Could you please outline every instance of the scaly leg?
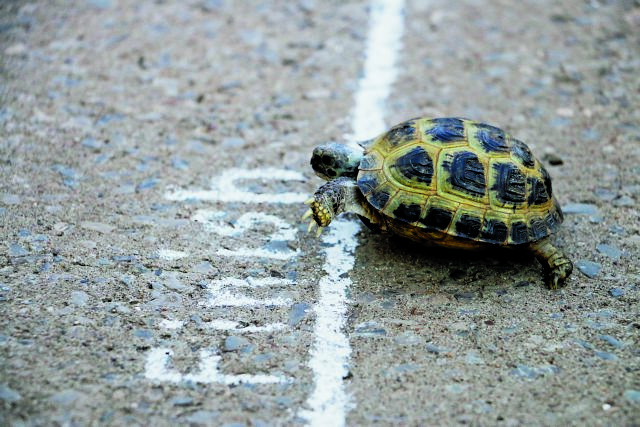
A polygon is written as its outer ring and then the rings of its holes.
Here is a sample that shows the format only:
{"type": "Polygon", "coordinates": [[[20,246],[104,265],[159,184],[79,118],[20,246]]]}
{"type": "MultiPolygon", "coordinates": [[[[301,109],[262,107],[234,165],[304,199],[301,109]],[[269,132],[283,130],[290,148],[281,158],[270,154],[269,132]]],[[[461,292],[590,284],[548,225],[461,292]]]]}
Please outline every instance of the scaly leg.
{"type": "Polygon", "coordinates": [[[573,265],[571,261],[562,251],[551,244],[549,238],[546,238],[530,244],[530,249],[548,273],[549,279],[548,285],[552,290],[564,286],[566,280],[571,274],[573,269],[573,265]]]}
{"type": "Polygon", "coordinates": [[[309,227],[309,232],[313,227],[315,222],[319,228],[328,226],[336,215],[345,212],[351,212],[364,216],[373,222],[377,222],[374,218],[375,214],[368,208],[365,200],[357,186],[356,182],[352,178],[343,177],[330,181],[321,186],[315,193],[313,197],[306,202],[311,207],[303,217],[304,218],[313,217],[309,227]]]}

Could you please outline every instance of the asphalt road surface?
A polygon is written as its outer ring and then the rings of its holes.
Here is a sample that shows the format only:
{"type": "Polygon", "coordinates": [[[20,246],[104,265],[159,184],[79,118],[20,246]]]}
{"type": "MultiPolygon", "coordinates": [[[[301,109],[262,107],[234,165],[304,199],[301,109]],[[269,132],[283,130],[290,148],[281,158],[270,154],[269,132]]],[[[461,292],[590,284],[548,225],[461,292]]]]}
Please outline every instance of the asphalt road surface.
{"type": "Polygon", "coordinates": [[[271,1],[192,0],[188,1],[2,1],[0,9],[0,424],[13,426],[164,425],[280,426],[441,425],[638,425],[640,421],[640,220],[640,4],[636,1],[467,0],[271,1]],[[566,213],[564,228],[553,238],[577,266],[564,289],[552,292],[544,284],[541,266],[528,256],[427,249],[370,231],[348,215],[317,236],[307,233],[304,201],[321,183],[308,166],[313,146],[328,141],[351,141],[374,137],[387,127],[415,116],[461,116],[498,125],[528,144],[552,175],[554,190],[566,213]]]}

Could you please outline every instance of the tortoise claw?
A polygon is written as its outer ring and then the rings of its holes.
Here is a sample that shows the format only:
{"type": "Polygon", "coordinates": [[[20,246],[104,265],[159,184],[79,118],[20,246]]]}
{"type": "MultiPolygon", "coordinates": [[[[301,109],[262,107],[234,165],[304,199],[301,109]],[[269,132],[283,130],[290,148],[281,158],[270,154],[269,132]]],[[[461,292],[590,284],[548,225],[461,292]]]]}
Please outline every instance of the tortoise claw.
{"type": "Polygon", "coordinates": [[[309,218],[313,215],[313,213],[311,209],[308,209],[303,215],[301,218],[303,220],[305,220],[309,218]]]}

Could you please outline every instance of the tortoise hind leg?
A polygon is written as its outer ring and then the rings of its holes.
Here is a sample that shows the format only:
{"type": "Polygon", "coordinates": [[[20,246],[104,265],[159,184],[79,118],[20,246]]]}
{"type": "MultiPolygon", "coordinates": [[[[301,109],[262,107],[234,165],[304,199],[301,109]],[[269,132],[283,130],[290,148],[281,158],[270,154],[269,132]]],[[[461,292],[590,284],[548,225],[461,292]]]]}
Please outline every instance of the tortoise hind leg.
{"type": "Polygon", "coordinates": [[[546,238],[530,244],[530,249],[548,273],[549,279],[548,285],[552,290],[564,286],[566,280],[571,274],[573,269],[573,265],[571,261],[562,251],[551,244],[549,238],[546,238]]]}

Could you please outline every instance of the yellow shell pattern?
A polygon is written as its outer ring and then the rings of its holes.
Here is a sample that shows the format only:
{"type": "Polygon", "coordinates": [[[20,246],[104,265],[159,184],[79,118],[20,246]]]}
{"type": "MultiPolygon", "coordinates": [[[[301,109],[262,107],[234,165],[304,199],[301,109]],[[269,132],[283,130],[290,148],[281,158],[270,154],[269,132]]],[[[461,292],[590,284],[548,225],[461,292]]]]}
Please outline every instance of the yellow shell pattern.
{"type": "Polygon", "coordinates": [[[446,118],[434,119],[418,118],[399,124],[374,140],[366,147],[358,176],[358,186],[370,204],[381,213],[407,226],[441,233],[473,241],[504,245],[524,244],[539,240],[556,231],[563,219],[562,210],[553,196],[550,176],[524,143],[512,137],[497,127],[460,118],[446,118]]]}

